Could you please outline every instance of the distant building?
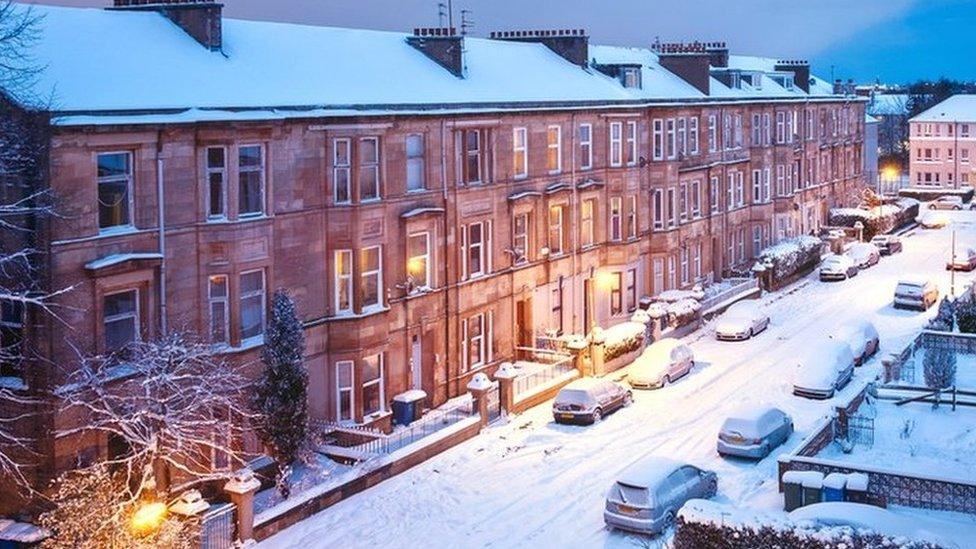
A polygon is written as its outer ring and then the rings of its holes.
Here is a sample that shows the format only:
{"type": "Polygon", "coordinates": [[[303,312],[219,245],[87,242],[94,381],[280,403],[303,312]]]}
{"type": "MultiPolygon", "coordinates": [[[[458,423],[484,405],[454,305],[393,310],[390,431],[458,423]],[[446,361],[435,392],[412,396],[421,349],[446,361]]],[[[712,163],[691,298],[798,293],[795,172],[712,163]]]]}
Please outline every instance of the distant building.
{"type": "Polygon", "coordinates": [[[976,152],[976,95],[955,95],[910,119],[910,182],[914,186],[953,188],[971,185],[976,178],[972,157],[976,152]]]}
{"type": "Polygon", "coordinates": [[[885,157],[905,153],[908,139],[909,94],[900,93],[879,93],[875,91],[870,94],[870,101],[866,107],[866,113],[878,121],[878,156],[885,157]]]}
{"type": "Polygon", "coordinates": [[[866,113],[865,117],[864,146],[864,153],[863,157],[864,161],[863,172],[865,176],[865,184],[880,191],[879,182],[879,131],[880,121],[876,118],[866,113]]]}

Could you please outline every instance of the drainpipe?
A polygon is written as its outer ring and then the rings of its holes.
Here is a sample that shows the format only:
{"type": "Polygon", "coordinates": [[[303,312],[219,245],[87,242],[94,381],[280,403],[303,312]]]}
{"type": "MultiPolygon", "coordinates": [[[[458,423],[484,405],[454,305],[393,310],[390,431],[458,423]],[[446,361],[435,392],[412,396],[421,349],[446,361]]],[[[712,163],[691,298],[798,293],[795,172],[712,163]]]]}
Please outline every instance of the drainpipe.
{"type": "Polygon", "coordinates": [[[167,335],[166,277],[165,232],[165,221],[164,190],[163,181],[164,167],[161,155],[162,147],[162,134],[158,131],[156,156],[157,180],[157,205],[158,227],[158,251],[161,256],[159,289],[160,331],[163,336],[167,335]]]}
{"type": "MultiPolygon", "coordinates": [[[[571,142],[571,174],[570,181],[572,194],[570,211],[572,219],[570,225],[572,229],[572,265],[573,279],[571,288],[572,312],[572,332],[576,333],[578,319],[577,294],[577,286],[580,282],[580,274],[578,266],[579,228],[577,224],[581,211],[581,207],[578,194],[577,183],[577,142],[578,134],[576,112],[572,112],[571,117],[571,126],[570,130],[571,142]]],[[[592,142],[592,128],[591,130],[591,144],[592,142]]],[[[585,326],[582,333],[586,333],[585,326]]],[[[560,287],[560,296],[562,291],[560,287]]]]}
{"type": "MultiPolygon", "coordinates": [[[[453,285],[449,277],[450,249],[448,239],[449,224],[448,219],[450,213],[449,209],[448,178],[446,163],[447,159],[446,133],[446,120],[442,118],[440,125],[440,167],[442,186],[442,198],[444,210],[442,236],[443,241],[442,252],[444,256],[442,260],[443,268],[441,281],[444,289],[444,341],[442,362],[447,374],[449,374],[450,344],[450,328],[452,317],[450,310],[450,292],[453,285]]],[[[449,383],[446,389],[449,398],[457,396],[450,386],[456,384],[456,380],[452,383],[449,375],[446,375],[449,383]]]]}

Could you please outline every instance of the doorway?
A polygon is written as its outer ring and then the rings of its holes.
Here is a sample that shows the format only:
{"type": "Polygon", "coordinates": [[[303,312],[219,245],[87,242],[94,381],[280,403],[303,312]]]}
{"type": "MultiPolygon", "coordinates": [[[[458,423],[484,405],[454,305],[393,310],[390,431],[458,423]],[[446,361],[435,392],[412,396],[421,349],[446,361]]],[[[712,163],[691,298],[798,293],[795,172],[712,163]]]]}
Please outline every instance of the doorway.
{"type": "Polygon", "coordinates": [[[411,375],[411,389],[423,389],[422,346],[422,341],[419,334],[413,334],[411,341],[410,359],[409,359],[411,375]]]}

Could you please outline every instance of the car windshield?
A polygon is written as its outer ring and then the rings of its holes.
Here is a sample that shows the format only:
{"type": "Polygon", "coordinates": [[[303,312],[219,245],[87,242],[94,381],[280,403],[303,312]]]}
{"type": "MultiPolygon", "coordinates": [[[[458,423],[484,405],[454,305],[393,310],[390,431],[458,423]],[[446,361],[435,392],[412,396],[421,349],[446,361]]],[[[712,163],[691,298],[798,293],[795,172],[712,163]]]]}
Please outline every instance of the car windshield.
{"type": "Polygon", "coordinates": [[[823,261],[824,266],[831,267],[837,267],[841,265],[842,261],[841,257],[830,257],[823,261]]]}
{"type": "Polygon", "coordinates": [[[611,489],[608,495],[608,499],[636,507],[642,507],[646,508],[652,506],[652,499],[650,493],[646,488],[634,486],[618,482],[611,489]]]}

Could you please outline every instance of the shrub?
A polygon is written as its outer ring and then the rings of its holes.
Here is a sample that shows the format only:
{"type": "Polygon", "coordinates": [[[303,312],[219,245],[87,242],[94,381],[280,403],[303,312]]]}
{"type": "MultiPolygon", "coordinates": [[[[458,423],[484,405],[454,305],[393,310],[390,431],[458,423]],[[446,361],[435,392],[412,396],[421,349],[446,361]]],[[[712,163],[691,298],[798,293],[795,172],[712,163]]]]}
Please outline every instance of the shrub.
{"type": "Polygon", "coordinates": [[[951,386],[955,383],[956,371],[956,355],[952,350],[941,348],[926,349],[923,364],[924,377],[926,385],[930,388],[939,390],[947,388],[951,386]]]}
{"type": "Polygon", "coordinates": [[[973,301],[973,296],[958,299],[955,305],[955,314],[957,327],[961,333],[976,333],[976,302],[973,301]]]}
{"type": "Polygon", "coordinates": [[[929,329],[941,331],[952,331],[953,325],[953,321],[955,314],[955,304],[947,295],[940,303],[936,317],[931,320],[929,324],[929,329]]]}
{"type": "Polygon", "coordinates": [[[814,266],[819,262],[822,245],[821,239],[809,236],[800,236],[784,240],[764,249],[759,253],[759,258],[762,263],[771,263],[773,267],[773,279],[777,281],[785,279],[797,273],[814,266]]]}
{"type": "Polygon", "coordinates": [[[604,357],[607,362],[631,352],[639,350],[645,339],[646,325],[634,322],[625,322],[609,328],[605,332],[605,353],[604,357]]]}

